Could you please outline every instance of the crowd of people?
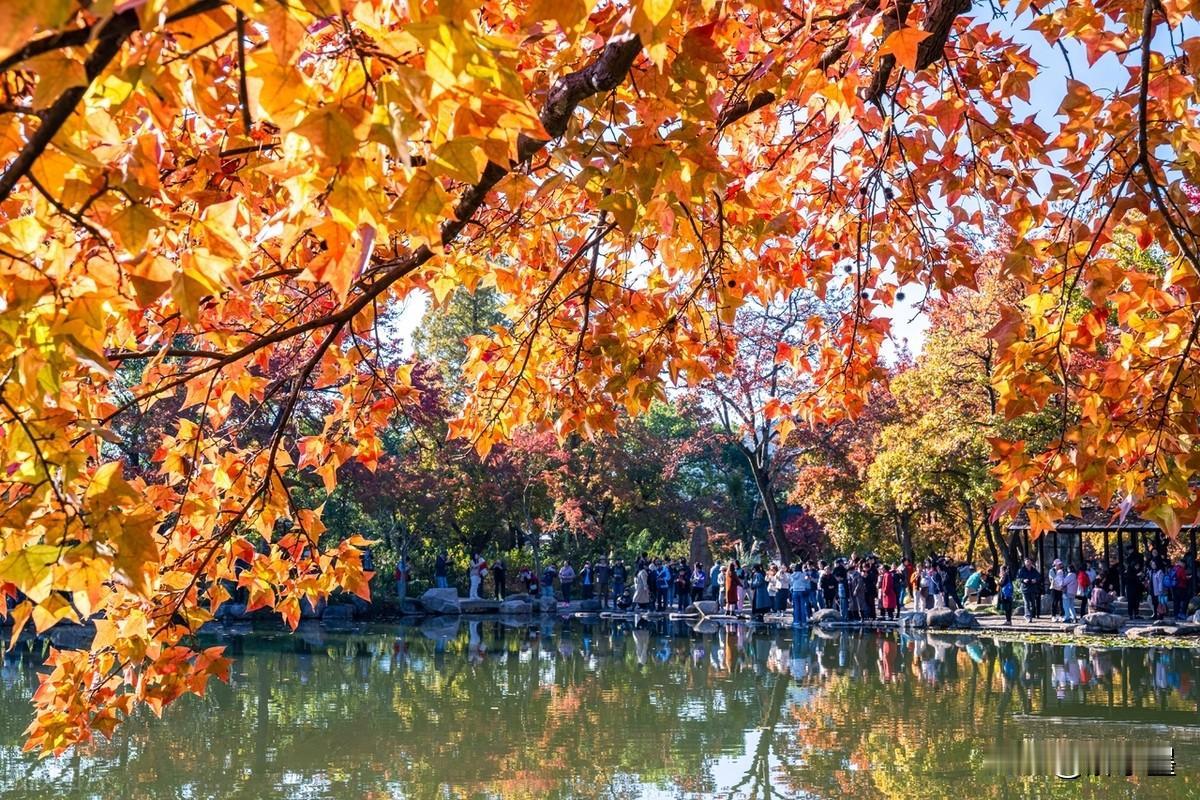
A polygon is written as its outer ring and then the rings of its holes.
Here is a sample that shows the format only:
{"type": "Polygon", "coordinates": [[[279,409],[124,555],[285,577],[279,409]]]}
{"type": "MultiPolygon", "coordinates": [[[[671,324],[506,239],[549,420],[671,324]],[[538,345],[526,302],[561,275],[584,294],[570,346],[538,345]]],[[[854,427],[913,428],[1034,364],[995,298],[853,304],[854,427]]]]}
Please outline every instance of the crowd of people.
{"type": "MultiPolygon", "coordinates": [[[[1045,576],[1028,557],[1015,571],[1003,564],[998,571],[957,563],[949,556],[931,557],[917,564],[907,559],[889,564],[872,555],[792,563],[762,562],[745,567],[736,560],[709,565],[641,554],[629,564],[620,556],[584,562],[577,571],[569,561],[548,564],[538,573],[526,566],[517,573],[516,585],[531,595],[571,602],[575,599],[598,601],[601,609],[652,611],[683,610],[696,601],[712,601],[727,614],[760,618],[769,613],[784,614],[790,609],[793,623],[804,626],[815,611],[831,608],[847,621],[894,619],[910,604],[913,609],[961,608],[967,603],[994,603],[1010,626],[1018,600],[1028,623],[1041,618],[1046,607],[1052,620],[1069,624],[1091,611],[1111,611],[1119,595],[1126,597],[1128,617],[1139,620],[1146,599],[1152,620],[1184,619],[1194,592],[1191,572],[1182,557],[1173,562],[1161,555],[1132,555],[1121,567],[1098,560],[1077,564],[1055,559],[1045,576]]],[[[502,559],[489,564],[479,553],[472,553],[469,564],[469,597],[476,599],[489,576],[497,599],[505,600],[509,577],[502,559]]],[[[448,587],[449,561],[444,551],[435,560],[435,586],[448,587]]],[[[408,573],[397,567],[397,582],[407,583],[408,573]]]]}

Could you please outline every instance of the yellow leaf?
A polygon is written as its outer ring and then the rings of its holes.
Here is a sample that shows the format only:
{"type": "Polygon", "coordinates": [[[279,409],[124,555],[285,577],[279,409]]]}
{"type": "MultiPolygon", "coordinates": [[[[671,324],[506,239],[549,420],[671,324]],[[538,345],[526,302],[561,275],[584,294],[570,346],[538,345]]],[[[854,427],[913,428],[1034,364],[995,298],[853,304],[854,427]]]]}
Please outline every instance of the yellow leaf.
{"type": "Polygon", "coordinates": [[[153,514],[142,514],[126,517],[124,527],[109,541],[116,548],[116,554],[113,560],[115,575],[126,583],[136,592],[144,596],[148,593],[146,578],[146,573],[149,568],[158,563],[160,556],[157,543],[151,531],[155,521],[153,514]]]}
{"type": "Polygon", "coordinates": [[[133,254],[140,253],[144,248],[152,230],[163,226],[163,221],[148,208],[140,203],[131,203],[109,221],[108,226],[124,249],[133,254]]]}
{"type": "Polygon", "coordinates": [[[531,22],[535,22],[549,19],[558,22],[565,31],[571,31],[589,15],[593,0],[533,0],[526,15],[526,19],[531,22]]]}
{"type": "Polygon", "coordinates": [[[42,55],[25,63],[40,76],[31,101],[32,108],[43,109],[54,103],[66,90],[74,87],[88,85],[87,75],[82,62],[61,51],[57,51],[42,55]]]}
{"type": "Polygon", "coordinates": [[[917,60],[920,43],[931,34],[916,28],[908,27],[893,32],[879,49],[880,57],[891,53],[900,65],[911,71],[916,69],[917,60]]]}
{"type": "Polygon", "coordinates": [[[0,2],[0,58],[6,57],[27,42],[36,29],[48,30],[58,28],[64,25],[75,11],[75,0],[39,0],[35,2],[0,2]]]}
{"type": "Polygon", "coordinates": [[[136,496],[132,488],[123,478],[123,464],[119,461],[111,461],[103,464],[95,471],[89,484],[85,496],[86,500],[97,505],[107,505],[120,498],[136,496]]]}
{"type": "Polygon", "coordinates": [[[308,139],[317,151],[323,155],[328,162],[337,164],[357,149],[358,142],[348,118],[341,110],[335,107],[325,107],[311,113],[293,131],[308,139]]]}
{"type": "Polygon", "coordinates": [[[430,172],[436,176],[443,176],[469,184],[474,184],[478,182],[487,163],[487,156],[480,147],[480,140],[472,137],[462,137],[445,143],[435,151],[428,166],[430,172]]]}
{"type": "Polygon", "coordinates": [[[36,544],[27,546],[9,555],[0,561],[0,581],[14,584],[34,602],[39,602],[49,595],[52,582],[52,568],[58,561],[64,549],[54,545],[36,544]]]}
{"type": "Polygon", "coordinates": [[[74,611],[69,602],[62,594],[56,592],[51,594],[43,601],[33,608],[32,617],[37,632],[41,633],[65,618],[69,618],[75,622],[79,622],[78,616],[74,611]]]}
{"type": "Polygon", "coordinates": [[[641,9],[649,21],[656,26],[666,18],[671,11],[674,4],[674,0],[642,0],[641,9]]]}
{"type": "Polygon", "coordinates": [[[416,239],[422,239],[432,247],[440,246],[440,236],[439,223],[447,209],[448,196],[436,178],[426,170],[418,170],[392,209],[392,213],[397,214],[399,226],[408,230],[416,239]]]}
{"type": "Polygon", "coordinates": [[[21,632],[30,619],[33,609],[33,603],[26,599],[13,608],[10,614],[10,621],[12,629],[9,646],[11,648],[16,642],[21,632]]]}
{"type": "Polygon", "coordinates": [[[288,4],[268,2],[254,15],[266,25],[269,45],[277,57],[279,63],[286,64],[293,62],[297,52],[306,37],[305,26],[294,15],[288,4]]]}

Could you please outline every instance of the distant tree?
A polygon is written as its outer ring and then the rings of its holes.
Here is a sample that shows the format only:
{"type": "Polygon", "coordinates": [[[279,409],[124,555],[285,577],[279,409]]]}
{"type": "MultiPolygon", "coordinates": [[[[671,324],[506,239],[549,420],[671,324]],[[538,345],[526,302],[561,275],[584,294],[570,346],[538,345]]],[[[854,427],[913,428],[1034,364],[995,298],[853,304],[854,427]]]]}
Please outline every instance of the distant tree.
{"type": "Polygon", "coordinates": [[[418,356],[438,366],[451,395],[457,402],[461,402],[465,387],[463,383],[463,368],[469,353],[468,341],[471,337],[491,335],[495,327],[504,325],[506,321],[502,311],[503,300],[494,288],[477,285],[473,291],[463,288],[456,289],[449,295],[444,304],[432,303],[425,313],[413,336],[414,347],[418,356]]]}

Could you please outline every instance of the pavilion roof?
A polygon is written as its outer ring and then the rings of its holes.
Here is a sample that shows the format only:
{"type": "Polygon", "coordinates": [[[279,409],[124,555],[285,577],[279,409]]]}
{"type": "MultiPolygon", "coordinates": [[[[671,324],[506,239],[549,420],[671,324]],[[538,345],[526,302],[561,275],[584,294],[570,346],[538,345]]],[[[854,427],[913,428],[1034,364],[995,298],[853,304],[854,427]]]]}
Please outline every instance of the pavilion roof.
{"type": "MultiPolygon", "coordinates": [[[[1083,506],[1080,515],[1069,515],[1055,523],[1054,530],[1061,532],[1146,531],[1160,530],[1160,526],[1155,522],[1144,518],[1132,511],[1126,513],[1122,520],[1119,508],[1114,506],[1106,509],[1093,504],[1083,506]]],[[[1026,509],[1022,509],[1008,526],[1010,530],[1028,530],[1030,526],[1026,509]]],[[[1200,523],[1182,524],[1181,530],[1200,530],[1200,523]]]]}

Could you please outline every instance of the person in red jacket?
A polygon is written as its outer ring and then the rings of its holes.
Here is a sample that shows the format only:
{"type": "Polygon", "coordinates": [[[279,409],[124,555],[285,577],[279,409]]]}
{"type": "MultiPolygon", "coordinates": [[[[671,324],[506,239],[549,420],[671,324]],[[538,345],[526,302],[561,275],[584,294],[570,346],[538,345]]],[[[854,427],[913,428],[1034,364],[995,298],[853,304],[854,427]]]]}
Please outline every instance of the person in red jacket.
{"type": "Polygon", "coordinates": [[[893,619],[897,618],[898,601],[894,569],[889,568],[879,571],[878,586],[883,619],[893,619]]]}

